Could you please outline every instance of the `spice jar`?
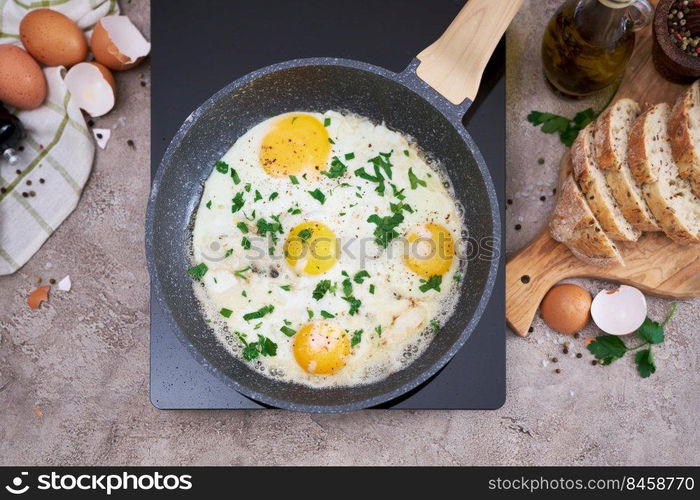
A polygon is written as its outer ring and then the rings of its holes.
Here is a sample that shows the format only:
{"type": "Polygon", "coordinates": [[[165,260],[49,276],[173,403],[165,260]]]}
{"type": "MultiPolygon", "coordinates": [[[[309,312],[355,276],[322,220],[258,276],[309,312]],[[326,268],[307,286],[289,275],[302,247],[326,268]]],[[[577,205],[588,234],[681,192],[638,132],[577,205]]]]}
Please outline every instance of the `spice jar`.
{"type": "Polygon", "coordinates": [[[562,93],[574,96],[585,96],[603,89],[620,80],[632,54],[635,42],[635,32],[650,23],[653,10],[647,0],[567,0],[550,20],[545,31],[542,46],[542,57],[545,75],[549,82],[562,93]]]}
{"type": "Polygon", "coordinates": [[[11,164],[16,163],[18,159],[17,152],[21,141],[24,137],[24,130],[22,125],[18,118],[10,113],[0,103],[0,159],[5,159],[11,164]]]}

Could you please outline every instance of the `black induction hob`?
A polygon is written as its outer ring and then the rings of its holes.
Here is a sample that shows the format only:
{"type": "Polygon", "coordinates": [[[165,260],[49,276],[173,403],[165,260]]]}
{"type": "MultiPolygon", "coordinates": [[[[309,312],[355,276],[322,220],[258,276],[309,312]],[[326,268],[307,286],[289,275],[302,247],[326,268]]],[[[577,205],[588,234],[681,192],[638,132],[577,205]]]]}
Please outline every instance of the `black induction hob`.
{"type": "MultiPolygon", "coordinates": [[[[403,0],[308,0],[301,2],[262,0],[251,1],[209,0],[204,4],[187,0],[170,0],[166,2],[152,2],[152,170],[154,174],[169,142],[187,116],[211,95],[232,81],[258,68],[286,60],[306,57],[329,56],[360,60],[400,73],[423,48],[437,39],[465,3],[458,0],[407,1],[403,0]]],[[[478,326],[463,347],[446,367],[425,383],[402,397],[378,407],[402,409],[496,409],[505,402],[505,306],[504,263],[501,255],[500,269],[491,300],[478,326]]],[[[196,361],[169,327],[163,311],[151,294],[150,391],[152,404],[161,409],[261,409],[267,407],[242,395],[227,385],[223,375],[217,376],[196,361]]],[[[486,160],[495,184],[500,206],[504,207],[505,175],[505,124],[504,46],[501,42],[486,71],[480,91],[464,122],[486,160]]]]}

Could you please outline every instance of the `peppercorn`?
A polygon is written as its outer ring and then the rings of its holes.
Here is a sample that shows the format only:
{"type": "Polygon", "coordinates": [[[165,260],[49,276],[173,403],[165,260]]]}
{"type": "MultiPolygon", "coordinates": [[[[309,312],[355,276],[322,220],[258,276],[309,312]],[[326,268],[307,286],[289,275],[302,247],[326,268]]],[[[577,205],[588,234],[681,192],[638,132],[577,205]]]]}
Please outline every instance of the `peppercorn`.
{"type": "Polygon", "coordinates": [[[582,354],[581,353],[577,353],[576,356],[576,358],[582,358],[582,354]]]}

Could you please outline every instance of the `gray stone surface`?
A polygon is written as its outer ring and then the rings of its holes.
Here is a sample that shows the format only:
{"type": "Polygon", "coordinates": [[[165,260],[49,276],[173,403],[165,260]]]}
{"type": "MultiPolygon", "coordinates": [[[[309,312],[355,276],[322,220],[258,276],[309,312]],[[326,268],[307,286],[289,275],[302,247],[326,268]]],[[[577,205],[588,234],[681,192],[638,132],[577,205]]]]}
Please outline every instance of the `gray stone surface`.
{"type": "MultiPolygon", "coordinates": [[[[503,409],[491,412],[428,411],[416,412],[369,411],[340,415],[310,415],[273,411],[158,411],[151,406],[148,396],[148,282],[143,249],[143,226],[149,179],[149,63],[118,76],[119,100],[116,109],[96,123],[114,130],[108,150],[100,151],[91,177],[78,208],[22,270],[0,281],[0,464],[81,464],[492,464],[533,465],[698,464],[700,443],[695,424],[700,407],[697,345],[692,340],[700,320],[700,300],[680,302],[678,315],[668,328],[668,342],[656,349],[659,371],[648,380],[639,379],[630,360],[622,360],[609,367],[592,366],[581,341],[573,342],[570,356],[562,355],[558,337],[537,320],[532,337],[526,341],[508,333],[508,399],[503,409]],[[53,292],[50,303],[37,311],[29,310],[24,301],[38,279],[61,278],[70,273],[75,287],[70,293],[53,292]],[[552,355],[560,362],[542,365],[552,355]],[[584,358],[571,357],[581,351],[584,358]]],[[[548,92],[541,78],[538,49],[543,23],[559,1],[529,0],[510,32],[508,60],[509,115],[508,196],[515,199],[507,214],[509,251],[522,247],[544,223],[552,201],[540,202],[538,190],[551,193],[562,148],[555,138],[538,133],[524,121],[530,108],[576,112],[584,103],[561,101],[548,92]],[[522,231],[512,229],[521,216],[522,231]]],[[[125,5],[125,11],[148,36],[149,3],[140,0],[125,5]]],[[[671,305],[668,300],[649,298],[651,317],[662,318],[671,305]]],[[[605,284],[586,280],[583,284],[593,293],[605,284]]]]}

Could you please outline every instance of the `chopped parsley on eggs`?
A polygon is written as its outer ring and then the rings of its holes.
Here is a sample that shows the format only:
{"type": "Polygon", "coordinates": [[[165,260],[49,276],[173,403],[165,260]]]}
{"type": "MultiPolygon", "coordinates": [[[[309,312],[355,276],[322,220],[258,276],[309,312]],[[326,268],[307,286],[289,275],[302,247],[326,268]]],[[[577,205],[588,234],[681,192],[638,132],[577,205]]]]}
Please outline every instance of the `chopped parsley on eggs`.
{"type": "Polygon", "coordinates": [[[239,138],[221,159],[215,162],[196,213],[192,241],[192,267],[187,271],[193,278],[195,293],[219,340],[254,369],[275,379],[317,387],[362,385],[380,379],[410,364],[422,353],[455,308],[459,281],[465,272],[459,258],[464,231],[460,208],[446,180],[409,138],[360,116],[331,111],[286,113],[258,123],[239,138]]]}

